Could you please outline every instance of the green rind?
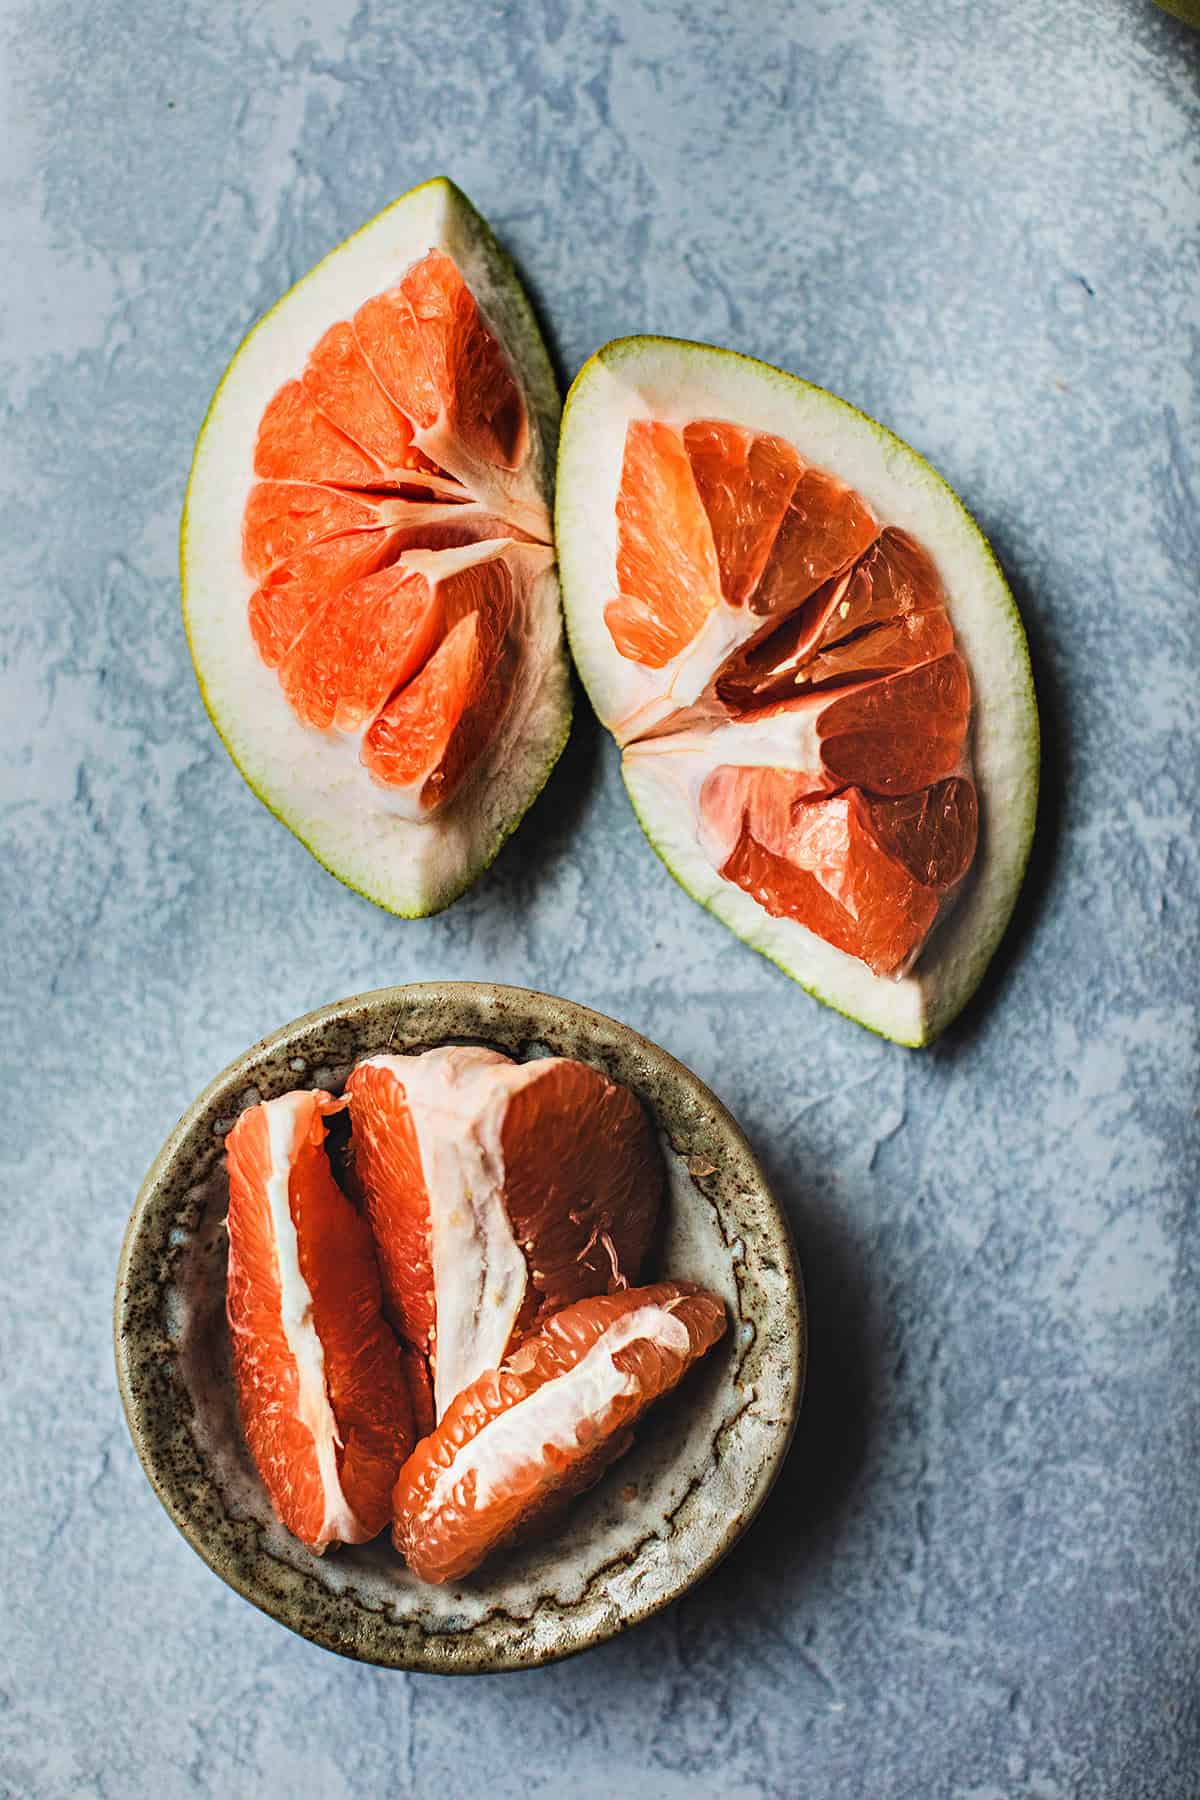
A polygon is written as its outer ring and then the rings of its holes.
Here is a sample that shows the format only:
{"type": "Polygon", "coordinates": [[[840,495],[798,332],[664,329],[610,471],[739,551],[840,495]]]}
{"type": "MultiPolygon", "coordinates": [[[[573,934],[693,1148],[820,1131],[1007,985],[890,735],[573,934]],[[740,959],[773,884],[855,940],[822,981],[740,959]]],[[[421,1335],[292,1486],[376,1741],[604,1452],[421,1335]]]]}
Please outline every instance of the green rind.
{"type": "MultiPolygon", "coordinates": [[[[568,441],[572,409],[599,367],[617,368],[631,355],[649,346],[672,349],[682,353],[731,358],[786,386],[810,391],[867,426],[886,448],[918,466],[926,479],[949,499],[965,521],[1000,584],[1012,641],[1018,646],[1024,676],[1031,779],[1023,794],[1024,810],[1015,825],[1019,847],[1008,903],[1000,908],[950,1006],[933,1011],[924,1031],[912,1038],[897,1036],[847,1010],[839,1001],[799,975],[781,959],[753,944],[749,945],[815,999],[874,1034],[909,1048],[922,1048],[933,1042],[965,1008],[980,984],[1010,922],[1026,874],[1036,828],[1041,760],[1040,722],[1027,636],[1017,604],[989,541],[963,501],[942,475],[904,440],[857,407],[826,389],[742,352],[688,340],[653,335],[627,336],[612,340],[593,354],[577,372],[564,402],[560,435],[560,463],[563,445],[568,441]]],[[[657,842],[632,793],[622,763],[622,777],[634,814],[652,848],[682,889],[737,937],[741,935],[679,875],[657,842]]],[[[572,631],[573,607],[560,561],[565,629],[576,670],[594,710],[598,711],[572,631]]],[[[555,539],[563,535],[564,485],[556,480],[555,539]]]]}
{"type": "Polygon", "coordinates": [[[299,841],[317,863],[344,886],[394,916],[411,919],[437,915],[461,897],[491,866],[507,838],[516,830],[544,788],[570,736],[574,716],[569,679],[563,681],[562,728],[527,800],[479,857],[465,868],[461,880],[449,883],[423,907],[407,911],[348,879],[313,846],[301,824],[276,807],[247,773],[221,725],[193,649],[188,603],[187,537],[192,486],[202,454],[207,429],[224,390],[251,340],[296,291],[375,223],[425,190],[442,188],[467,216],[499,284],[506,286],[527,334],[521,367],[532,400],[544,451],[547,482],[553,487],[559,432],[558,384],[535,313],[514,264],[483,217],[462,190],[450,179],[439,175],[407,191],[342,240],[281,295],[242,338],[209,401],[193,451],[180,519],[179,552],[182,618],[201,701],[217,737],[247,786],[267,811],[299,841]]]}
{"type": "Polygon", "coordinates": [[[1159,7],[1180,21],[1194,28],[1200,28],[1200,0],[1155,0],[1159,7]]]}

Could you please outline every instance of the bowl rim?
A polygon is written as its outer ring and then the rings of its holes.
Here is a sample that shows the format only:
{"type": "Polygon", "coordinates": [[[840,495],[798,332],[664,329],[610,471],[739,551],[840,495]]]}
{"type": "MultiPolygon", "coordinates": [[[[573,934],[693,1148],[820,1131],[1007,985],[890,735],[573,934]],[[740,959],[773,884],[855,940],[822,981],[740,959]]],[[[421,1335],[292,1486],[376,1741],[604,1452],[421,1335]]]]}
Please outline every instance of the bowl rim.
{"type": "MultiPolygon", "coordinates": [[[[126,1423],[144,1473],[169,1518],[194,1551],[235,1592],[282,1625],[327,1650],[383,1668],[449,1674],[498,1673],[538,1667],[579,1654],[652,1617],[707,1578],[752,1523],[774,1485],[790,1449],[805,1388],[808,1349],[807,1308],[803,1279],[790,1223],[741,1127],[711,1089],[692,1070],[635,1028],[581,1003],[523,986],[464,980],[409,983],[357,992],[301,1015],[253,1043],[212,1078],[172,1127],[142,1181],[123,1233],[113,1304],[113,1335],[118,1386],[126,1423]],[[149,1401],[137,1390],[136,1330],[129,1314],[139,1285],[152,1277],[151,1262],[161,1267],[166,1242],[152,1239],[147,1217],[195,1128],[217,1099],[252,1084],[255,1067],[325,1027],[347,1023],[355,1012],[465,1005],[480,1012],[480,1032],[446,1030],[440,1041],[488,1040],[486,1020],[508,1012],[507,1031],[512,1031],[512,1008],[530,1021],[525,1042],[541,1042],[549,1008],[599,1050],[609,1046],[637,1053],[651,1071],[698,1103],[727,1145],[737,1168],[740,1188],[749,1188],[770,1222],[773,1249],[784,1283],[783,1324],[787,1345],[786,1389],[775,1432],[744,1506],[712,1539],[682,1580],[620,1609],[617,1616],[594,1621],[575,1642],[527,1650],[476,1645],[470,1659],[388,1653],[385,1626],[367,1644],[354,1637],[337,1638],[228,1562],[222,1548],[211,1543],[152,1430],[149,1401]]],[[[483,1620],[455,1634],[460,1642],[473,1640],[483,1620]]],[[[643,1097],[659,1128],[670,1135],[654,1104],[643,1097]]],[[[184,1420],[183,1427],[202,1466],[203,1456],[184,1420]]],[[[321,1588],[326,1600],[335,1598],[332,1588],[321,1588]]]]}

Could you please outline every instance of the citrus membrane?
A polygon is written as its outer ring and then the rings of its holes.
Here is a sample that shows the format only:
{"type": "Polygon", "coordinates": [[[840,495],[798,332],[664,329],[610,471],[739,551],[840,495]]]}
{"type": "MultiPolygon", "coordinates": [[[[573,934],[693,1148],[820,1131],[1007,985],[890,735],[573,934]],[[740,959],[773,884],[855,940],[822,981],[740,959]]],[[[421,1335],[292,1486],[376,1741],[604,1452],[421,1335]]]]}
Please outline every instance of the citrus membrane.
{"type": "Polygon", "coordinates": [[[1025,640],[1014,605],[985,542],[950,491],[915,453],[836,398],[747,357],[663,339],[628,339],[606,347],[580,373],[568,399],[559,467],[558,537],[572,650],[597,711],[622,746],[624,777],[646,832],[687,889],[816,993],[876,1029],[910,1043],[926,1042],[957,1012],[977,982],[1010,913],[1028,852],[1037,788],[1037,727],[1025,640]]]}
{"type": "Polygon", "coordinates": [[[417,915],[447,904],[484,868],[537,793],[564,742],[570,713],[547,499],[558,412],[553,375],[521,285],[483,222],[453,185],[439,179],[409,193],[318,264],[249,334],[221,383],[197,445],[180,539],[185,619],[202,692],[218,729],[253,788],[335,874],[394,911],[417,915]]]}

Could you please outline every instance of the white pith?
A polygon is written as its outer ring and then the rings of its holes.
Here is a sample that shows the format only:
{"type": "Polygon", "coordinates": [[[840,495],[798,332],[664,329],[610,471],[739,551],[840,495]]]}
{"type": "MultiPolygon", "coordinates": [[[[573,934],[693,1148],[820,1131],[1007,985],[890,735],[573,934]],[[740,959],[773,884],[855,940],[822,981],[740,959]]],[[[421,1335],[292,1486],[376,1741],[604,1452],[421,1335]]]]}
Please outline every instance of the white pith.
{"type": "MultiPolygon", "coordinates": [[[[406,531],[414,531],[449,521],[456,524],[492,522],[495,526],[495,538],[508,536],[503,527],[507,522],[487,504],[476,499],[455,500],[452,509],[444,502],[450,497],[446,492],[440,501],[399,496],[372,499],[378,515],[376,523],[351,526],[344,535],[355,535],[362,531],[396,528],[406,531]]],[[[291,486],[317,485],[294,483],[291,486]]]]}
{"type": "Polygon", "coordinates": [[[715,724],[709,729],[690,729],[633,743],[625,749],[625,767],[649,759],[695,763],[704,772],[721,765],[777,768],[802,774],[809,778],[815,791],[823,782],[818,723],[830,697],[824,695],[781,710],[715,724]]]}
{"type": "Polygon", "coordinates": [[[686,1357],[691,1345],[687,1328],[666,1306],[652,1305],[632,1309],[613,1322],[572,1369],[543,1383],[531,1395],[489,1421],[474,1437],[461,1446],[436,1482],[422,1510],[427,1517],[440,1510],[469,1476],[475,1477],[469,1504],[476,1512],[488,1506],[522,1468],[538,1462],[547,1447],[571,1454],[579,1449],[578,1432],[582,1422],[599,1420],[614,1401],[636,1391],[636,1375],[617,1368],[615,1355],[636,1341],[649,1341],[664,1350],[686,1357]]]}
{"type": "MultiPolygon", "coordinates": [[[[245,340],[226,373],[197,443],[181,535],[185,620],[198,678],[213,722],[246,779],[275,814],[342,880],[395,912],[421,915],[448,903],[489,863],[542,784],[564,740],[570,702],[556,576],[546,555],[528,583],[520,687],[498,732],[457,797],[432,819],[408,817],[366,773],[339,733],[310,730],[298,720],[252,642],[246,608],[254,585],[241,564],[241,517],[253,481],[253,447],[264,407],[282,383],[299,375],[312,348],[327,328],[394,283],[432,247],[451,255],[507,352],[529,411],[529,454],[517,473],[481,469],[448,450],[440,424],[417,436],[453,473],[471,477],[475,515],[491,514],[544,540],[549,534],[547,507],[557,415],[553,375],[527,303],[474,211],[450,183],[435,180],[405,196],[330,255],[281,300],[245,340]]],[[[408,502],[401,523],[414,523],[420,502],[408,502]]]]}
{"type": "Polygon", "coordinates": [[[404,1090],[418,1146],[428,1199],[436,1323],[432,1362],[436,1414],[440,1418],[455,1395],[487,1369],[497,1366],[503,1359],[527,1289],[529,1271],[522,1247],[516,1242],[506,1204],[502,1133],[508,1103],[517,1090],[540,1078],[556,1058],[516,1064],[496,1052],[472,1047],[447,1047],[412,1056],[376,1056],[361,1066],[388,1070],[404,1090]]]}
{"type": "Polygon", "coordinates": [[[323,1347],[313,1319],[312,1295],[300,1267],[298,1238],[290,1207],[288,1190],[298,1128],[311,1103],[309,1095],[297,1093],[264,1103],[272,1168],[266,1187],[280,1286],[281,1325],[296,1368],[299,1392],[298,1417],[312,1434],[325,1508],[317,1546],[320,1550],[331,1542],[361,1543],[369,1536],[345,1499],[339,1478],[336,1453],[340,1440],[327,1388],[323,1347]]]}
{"type": "MultiPolygon", "coordinates": [[[[823,1000],[885,1035],[910,1044],[926,1043],[955,1015],[975,988],[1011,913],[1027,858],[1036,807],[1038,771],[1037,717],[1024,633],[1006,584],[978,528],[937,474],[901,441],[839,399],[765,364],[711,347],[643,337],[610,344],[585,366],[568,397],[560,456],[557,539],[570,639],[577,667],[599,716],[612,728],[645,730],[656,718],[664,671],[647,670],[618,654],[603,617],[616,588],[616,501],[628,424],[647,417],[681,426],[697,418],[719,418],[790,441],[805,461],[834,473],[864,497],[880,521],[911,533],[933,558],[945,587],[947,612],[972,680],[973,706],[969,747],[982,811],[978,852],[952,912],[936,926],[913,971],[898,980],[884,978],[790,919],[775,919],[713,867],[689,809],[679,806],[681,775],[670,757],[626,751],[621,770],[645,832],[682,885],[737,933],[823,1000]]],[[[694,688],[702,667],[698,658],[687,685],[694,688]]],[[[721,659],[718,653],[703,674],[707,681],[721,659]]]]}
{"type": "Polygon", "coordinates": [[[623,702],[619,715],[608,723],[618,743],[624,745],[642,737],[674,712],[696,701],[717,669],[736,648],[760,629],[764,621],[744,608],[735,610],[722,604],[712,608],[695,638],[662,670],[639,670],[639,665],[630,662],[629,667],[652,679],[641,681],[623,702]]]}
{"type": "Polygon", "coordinates": [[[663,794],[674,793],[674,805],[693,819],[698,841],[708,863],[716,870],[726,861],[733,846],[723,831],[701,812],[700,798],[706,777],[720,766],[775,768],[803,774],[816,790],[822,780],[817,723],[821,708],[807,705],[745,721],[732,721],[706,730],[690,730],[627,745],[622,762],[626,781],[645,782],[663,794]]]}

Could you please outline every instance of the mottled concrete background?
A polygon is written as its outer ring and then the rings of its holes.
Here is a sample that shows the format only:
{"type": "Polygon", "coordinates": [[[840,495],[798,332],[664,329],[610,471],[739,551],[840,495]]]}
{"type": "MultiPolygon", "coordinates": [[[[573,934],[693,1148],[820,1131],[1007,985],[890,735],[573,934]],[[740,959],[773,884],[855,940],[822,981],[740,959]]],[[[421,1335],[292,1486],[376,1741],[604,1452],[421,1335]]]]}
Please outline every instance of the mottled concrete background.
{"type": "Polygon", "coordinates": [[[0,1286],[0,1791],[22,1796],[539,1796],[692,1800],[1194,1796],[1200,1792],[1196,908],[1198,38],[1142,0],[884,0],[726,7],[651,0],[433,3],[4,4],[3,341],[4,1042],[8,1097],[0,1286]],[[442,919],[400,923],[333,883],[243,787],[203,716],[180,627],[174,541],[191,446],[213,386],[246,325],[319,255],[395,195],[434,171],[451,173],[491,217],[537,294],[565,378],[602,339],[639,328],[731,342],[831,385],[887,421],[935,460],[991,533],[1028,616],[1047,734],[1047,814],[1020,924],[982,1001],[935,1053],[903,1053],[822,1010],[691,904],[649,852],[619,789],[613,752],[586,716],[536,813],[480,887],[442,919]],[[117,1406],[107,1320],[120,1232],[139,1179],[172,1121],[208,1077],[260,1033],[329,997],[421,976],[490,976],[566,992],[641,1027],[698,1069],[741,1117],[787,1198],[812,1286],[812,1394],[788,1471],[761,1524],[713,1581],[669,1615],[579,1661],[518,1678],[411,1679],[335,1661],[254,1612],[210,1575],[165,1520],[136,1464],[117,1406]]]}

